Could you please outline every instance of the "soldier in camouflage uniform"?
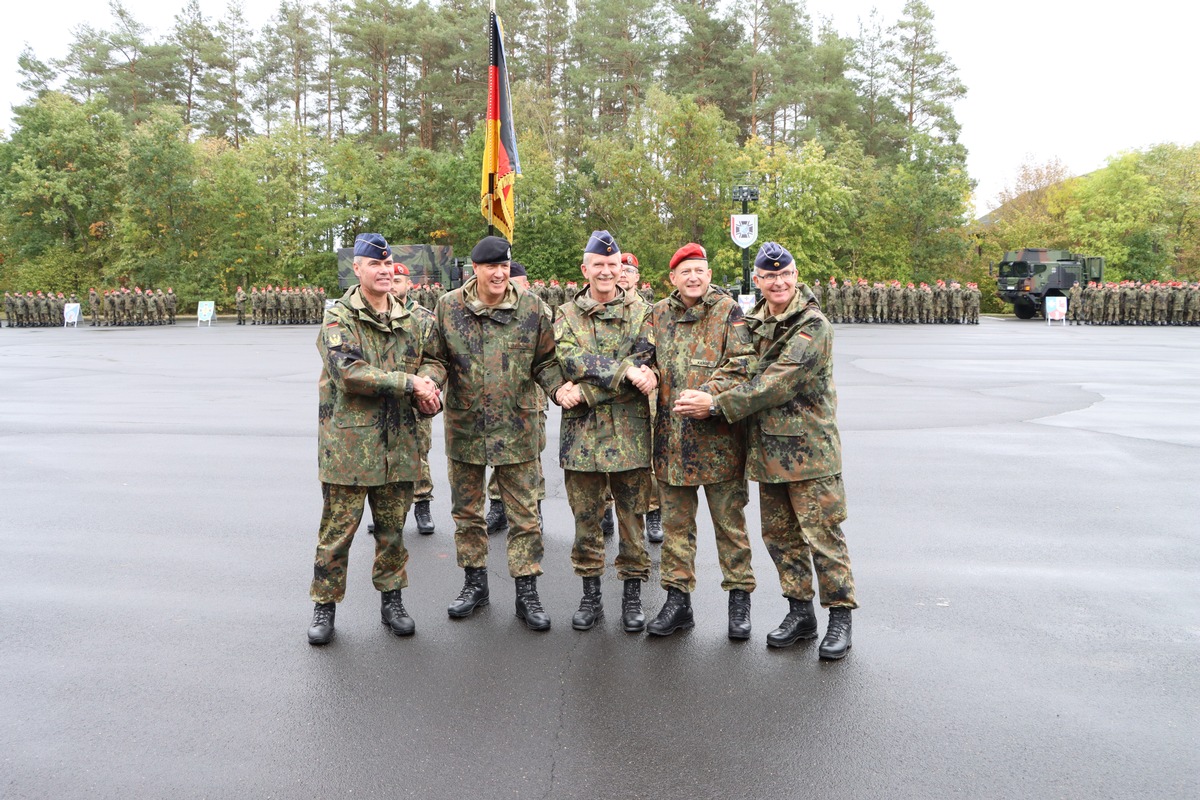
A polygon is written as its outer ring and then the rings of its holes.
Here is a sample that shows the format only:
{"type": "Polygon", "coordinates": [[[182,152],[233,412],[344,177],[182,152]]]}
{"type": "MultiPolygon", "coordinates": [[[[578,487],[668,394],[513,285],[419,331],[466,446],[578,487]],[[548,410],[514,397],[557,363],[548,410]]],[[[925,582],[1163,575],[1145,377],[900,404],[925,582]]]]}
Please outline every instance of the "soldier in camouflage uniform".
{"type": "Polygon", "coordinates": [[[653,635],[668,635],[694,624],[690,596],[696,586],[695,564],[699,489],[702,485],[712,523],[722,575],[722,589],[728,592],[728,637],[743,640],[751,635],[750,596],[756,587],[744,511],[748,496],[745,474],[745,439],[743,426],[720,419],[689,419],[671,412],[676,401],[685,390],[701,390],[714,395],[746,379],[755,356],[740,308],[735,300],[711,286],[711,273],[704,248],[694,243],[678,249],[670,261],[670,279],[676,290],[654,306],[653,324],[660,381],[655,435],[654,464],[662,494],[665,534],[661,563],[661,584],[667,592],[667,599],[648,629],[653,635]]]}
{"type": "Polygon", "coordinates": [[[962,324],[964,320],[964,312],[963,291],[961,285],[956,281],[952,281],[948,290],[948,295],[949,315],[948,322],[951,324],[962,324]]]}
{"type": "Polygon", "coordinates": [[[918,293],[913,282],[908,282],[902,293],[902,300],[903,306],[902,321],[906,324],[915,324],[918,320],[918,314],[917,309],[919,300],[918,293]]]}
{"type": "Polygon", "coordinates": [[[1082,290],[1078,281],[1075,281],[1067,294],[1068,299],[1067,316],[1068,324],[1073,324],[1077,325],[1081,324],[1079,309],[1082,295],[1082,290]]]}
{"type": "Polygon", "coordinates": [[[767,637],[768,645],[781,647],[816,635],[817,624],[812,606],[812,576],[814,564],[823,607],[829,608],[829,626],[819,649],[821,659],[842,659],[851,647],[851,610],[857,606],[847,545],[840,526],[847,514],[841,473],[840,439],[836,422],[836,392],[833,381],[832,329],[806,286],[798,283],[792,254],[775,242],[767,242],[755,259],[755,281],[764,296],[746,320],[759,357],[750,380],[714,397],[704,392],[685,392],[674,408],[682,415],[704,420],[715,411],[731,423],[749,418],[747,478],[758,481],[762,536],[777,567],[790,610],[781,625],[767,637]]]}
{"type": "Polygon", "coordinates": [[[439,299],[436,309],[437,327],[422,372],[446,389],[445,426],[458,564],[466,571],[463,589],[447,610],[451,617],[465,617],[489,600],[486,564],[488,545],[484,514],[486,467],[495,467],[509,519],[508,567],[517,584],[516,614],[532,630],[548,630],[551,624],[538,596],[536,578],[541,573],[542,535],[538,525],[535,491],[539,453],[537,435],[539,400],[534,386],[538,385],[551,397],[564,383],[556,356],[551,310],[532,293],[519,291],[509,278],[511,254],[507,240],[491,235],[478,242],[471,254],[475,275],[462,286],[439,299]]]}
{"type": "Polygon", "coordinates": [[[643,541],[643,514],[649,501],[651,435],[648,397],[658,382],[649,364],[653,357],[653,342],[648,324],[650,305],[616,285],[622,270],[620,248],[608,231],[593,231],[584,250],[581,271],[585,280],[583,289],[560,308],[554,322],[557,353],[565,383],[556,398],[562,407],[559,460],[576,527],[571,559],[574,572],[583,579],[583,597],[571,625],[576,630],[590,630],[604,615],[600,581],[605,569],[605,545],[600,523],[607,507],[609,487],[616,504],[620,536],[616,570],[624,585],[622,624],[626,632],[639,632],[646,626],[640,600],[640,586],[649,576],[650,560],[643,541]]]}
{"type": "Polygon", "coordinates": [[[980,317],[981,308],[982,294],[977,284],[971,282],[968,286],[967,301],[967,305],[968,323],[978,325],[980,317]]]}
{"type": "Polygon", "coordinates": [[[829,284],[826,290],[826,302],[828,309],[829,318],[833,321],[840,321],[841,310],[840,299],[840,292],[835,277],[831,276],[829,280],[829,284]]]}
{"type": "Polygon", "coordinates": [[[319,383],[319,475],[322,485],[323,508],[310,595],[316,606],[307,639],[314,645],[328,644],[334,633],[335,604],[344,598],[349,548],[361,520],[364,500],[369,499],[376,524],[376,552],[373,571],[373,584],[381,594],[381,620],[394,635],[410,636],[416,628],[402,604],[402,589],[407,586],[407,552],[403,543],[403,523],[412,500],[413,482],[418,478],[416,427],[418,413],[437,413],[438,393],[434,382],[416,375],[426,346],[425,329],[420,319],[391,298],[392,270],[384,261],[391,250],[379,234],[361,234],[355,242],[353,267],[360,284],[350,289],[325,316],[316,345],[324,363],[319,383]]]}

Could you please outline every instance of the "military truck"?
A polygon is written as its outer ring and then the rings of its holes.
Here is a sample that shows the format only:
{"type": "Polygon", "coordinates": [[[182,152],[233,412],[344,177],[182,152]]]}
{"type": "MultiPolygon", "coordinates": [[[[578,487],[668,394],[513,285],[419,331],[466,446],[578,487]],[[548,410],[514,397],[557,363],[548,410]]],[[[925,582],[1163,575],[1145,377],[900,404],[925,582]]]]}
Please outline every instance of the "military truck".
{"type": "Polygon", "coordinates": [[[1000,298],[1013,305],[1015,315],[1022,319],[1030,319],[1038,315],[1044,316],[1044,301],[1046,297],[1065,296],[1077,280],[1083,287],[1090,281],[1103,281],[1104,259],[1072,253],[1068,251],[1037,248],[1026,248],[1021,250],[1007,252],[997,268],[997,290],[1000,298]]]}

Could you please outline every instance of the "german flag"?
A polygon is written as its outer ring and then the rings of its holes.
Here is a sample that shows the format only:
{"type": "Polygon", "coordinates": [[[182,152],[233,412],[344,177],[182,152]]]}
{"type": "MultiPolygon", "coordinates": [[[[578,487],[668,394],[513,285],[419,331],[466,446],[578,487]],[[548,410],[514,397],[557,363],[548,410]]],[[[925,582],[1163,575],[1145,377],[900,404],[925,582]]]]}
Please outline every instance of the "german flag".
{"type": "Polygon", "coordinates": [[[502,36],[502,23],[493,10],[489,15],[490,61],[488,79],[488,97],[485,144],[482,163],[481,211],[488,224],[511,242],[514,228],[514,205],[513,190],[516,175],[521,174],[511,111],[511,101],[502,36]]]}

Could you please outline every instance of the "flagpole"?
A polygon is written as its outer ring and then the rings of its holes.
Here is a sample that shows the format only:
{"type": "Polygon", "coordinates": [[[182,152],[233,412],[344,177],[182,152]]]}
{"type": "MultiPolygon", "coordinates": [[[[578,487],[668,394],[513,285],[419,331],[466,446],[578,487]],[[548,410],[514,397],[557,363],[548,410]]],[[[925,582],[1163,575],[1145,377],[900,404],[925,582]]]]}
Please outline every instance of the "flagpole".
{"type": "MultiPolygon", "coordinates": [[[[497,44],[495,40],[497,27],[495,21],[495,0],[490,0],[489,31],[489,74],[492,64],[495,60],[495,49],[497,44]]],[[[488,189],[489,197],[488,236],[494,236],[495,169],[489,171],[489,185],[488,189]]],[[[489,94],[490,95],[492,83],[489,76],[489,94]]],[[[489,96],[488,100],[490,108],[491,97],[489,96]]],[[[490,128],[491,123],[489,118],[488,124],[490,128]]]]}

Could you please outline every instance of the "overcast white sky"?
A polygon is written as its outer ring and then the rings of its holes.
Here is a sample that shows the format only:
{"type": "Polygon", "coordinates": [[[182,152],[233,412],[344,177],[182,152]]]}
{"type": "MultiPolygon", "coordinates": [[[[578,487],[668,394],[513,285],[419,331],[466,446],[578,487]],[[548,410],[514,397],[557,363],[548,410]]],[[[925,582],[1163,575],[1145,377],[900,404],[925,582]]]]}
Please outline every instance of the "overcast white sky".
{"type": "MultiPolygon", "coordinates": [[[[1059,0],[1008,0],[1002,3],[967,3],[960,0],[925,0],[933,11],[939,46],[956,64],[969,95],[955,107],[969,156],[969,173],[978,183],[975,204],[980,215],[994,207],[997,194],[1014,181],[1022,162],[1044,163],[1057,157],[1074,174],[1088,173],[1119,152],[1165,142],[1188,144],[1200,140],[1200,104],[1196,101],[1197,33],[1200,29],[1200,4],[1165,0],[1120,4],[1103,0],[1089,4],[1059,0]]],[[[4,2],[4,24],[0,28],[0,126],[10,128],[9,109],[24,100],[17,88],[16,58],[26,41],[43,60],[65,55],[71,29],[82,21],[104,28],[111,20],[107,3],[94,0],[48,0],[20,3],[4,2]]],[[[905,0],[807,0],[811,17],[831,17],[840,32],[852,36],[874,6],[887,25],[898,19],[905,0]]],[[[126,7],[158,34],[168,30],[185,0],[125,0],[126,7]]],[[[279,6],[277,0],[244,0],[248,21],[260,28],[279,6]]],[[[201,7],[213,18],[222,15],[226,0],[201,0],[201,7]]],[[[503,16],[504,0],[496,3],[503,16]]]]}

